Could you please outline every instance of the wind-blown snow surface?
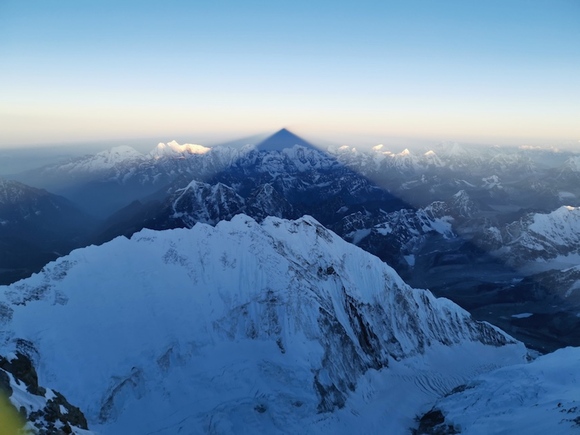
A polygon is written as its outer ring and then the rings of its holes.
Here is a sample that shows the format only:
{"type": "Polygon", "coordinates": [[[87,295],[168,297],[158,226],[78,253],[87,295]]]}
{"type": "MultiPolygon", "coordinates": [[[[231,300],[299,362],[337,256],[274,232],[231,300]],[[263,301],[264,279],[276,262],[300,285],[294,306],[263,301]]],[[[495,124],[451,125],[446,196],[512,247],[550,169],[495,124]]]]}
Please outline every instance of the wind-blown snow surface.
{"type": "Polygon", "coordinates": [[[525,346],[488,324],[473,321],[468,313],[446,299],[436,299],[427,291],[410,289],[390,267],[358,248],[347,243],[308,216],[293,222],[269,217],[260,225],[247,216],[238,215],[229,222],[161,232],[143,230],[130,240],[118,238],[102,246],[80,249],[48,265],[41,274],[0,289],[1,336],[3,349],[10,351],[25,339],[34,346],[40,382],[58,390],[85,412],[91,429],[104,434],[281,433],[405,433],[412,424],[414,416],[429,409],[434,400],[475,375],[500,366],[522,362],[526,354],[525,346]]]}
{"type": "Polygon", "coordinates": [[[483,375],[471,382],[460,392],[447,397],[437,404],[446,418],[445,424],[454,426],[466,435],[509,434],[568,434],[577,433],[580,429],[580,404],[578,367],[580,367],[580,348],[565,348],[539,358],[529,364],[510,366],[483,375]]]}

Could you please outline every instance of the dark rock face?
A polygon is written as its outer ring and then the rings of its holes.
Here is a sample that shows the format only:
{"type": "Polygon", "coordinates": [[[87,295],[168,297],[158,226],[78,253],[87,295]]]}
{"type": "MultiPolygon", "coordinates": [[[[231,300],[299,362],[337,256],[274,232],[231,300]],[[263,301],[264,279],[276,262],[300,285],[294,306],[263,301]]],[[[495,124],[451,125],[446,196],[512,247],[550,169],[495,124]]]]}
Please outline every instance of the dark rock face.
{"type": "MultiPolygon", "coordinates": [[[[500,347],[515,342],[511,338],[486,323],[476,322],[471,319],[451,316],[444,322],[436,313],[442,308],[437,307],[434,299],[426,293],[417,293],[410,289],[398,288],[389,312],[380,303],[363,303],[352,296],[347,288],[343,287],[340,293],[340,308],[345,314],[339,313],[333,305],[322,303],[319,308],[318,324],[322,333],[321,342],[325,350],[321,368],[315,373],[314,386],[319,398],[318,412],[328,412],[343,407],[349,393],[355,390],[358,378],[369,369],[377,370],[389,366],[389,359],[399,361],[409,356],[424,353],[427,348],[435,343],[446,345],[453,345],[468,337],[469,340],[479,341],[487,345],[500,347]],[[425,318],[418,318],[417,312],[425,313],[425,318]],[[348,323],[342,323],[339,319],[347,317],[348,323]]],[[[319,266],[318,275],[326,279],[341,281],[340,273],[331,265],[325,269],[319,266]]]]}
{"type": "Polygon", "coordinates": [[[30,359],[24,354],[17,352],[15,357],[10,360],[0,355],[0,394],[4,394],[9,399],[13,394],[13,389],[10,383],[10,373],[18,385],[24,384],[27,392],[33,395],[47,398],[46,404],[42,409],[28,410],[24,407],[14,411],[15,414],[20,414],[23,419],[31,423],[36,429],[38,434],[68,434],[73,433],[73,427],[88,430],[87,420],[80,409],[70,404],[63,395],[56,391],[51,390],[51,395],[47,394],[46,388],[39,386],[37,373],[30,359]]]}
{"type": "Polygon", "coordinates": [[[70,405],[64,396],[58,392],[54,392],[56,397],[49,399],[45,407],[38,411],[30,413],[29,420],[33,422],[37,422],[43,426],[46,433],[56,433],[56,423],[59,422],[64,425],[63,431],[67,433],[64,428],[68,427],[69,433],[72,433],[71,425],[87,430],[88,426],[85,416],[77,407],[70,405]],[[63,414],[62,407],[66,411],[63,414]]]}
{"type": "Polygon", "coordinates": [[[10,384],[10,380],[8,375],[5,370],[0,370],[0,391],[8,397],[10,397],[11,396],[13,392],[12,388],[10,384]]]}
{"type": "Polygon", "coordinates": [[[35,395],[42,396],[46,394],[46,390],[38,385],[38,377],[36,371],[29,358],[18,352],[15,359],[10,361],[5,358],[0,356],[0,368],[8,372],[12,373],[14,377],[25,383],[28,392],[35,395]]]}
{"type": "Polygon", "coordinates": [[[418,421],[418,428],[410,430],[413,435],[452,435],[460,433],[452,425],[446,424],[445,417],[441,411],[437,409],[433,409],[420,417],[418,421]]]}

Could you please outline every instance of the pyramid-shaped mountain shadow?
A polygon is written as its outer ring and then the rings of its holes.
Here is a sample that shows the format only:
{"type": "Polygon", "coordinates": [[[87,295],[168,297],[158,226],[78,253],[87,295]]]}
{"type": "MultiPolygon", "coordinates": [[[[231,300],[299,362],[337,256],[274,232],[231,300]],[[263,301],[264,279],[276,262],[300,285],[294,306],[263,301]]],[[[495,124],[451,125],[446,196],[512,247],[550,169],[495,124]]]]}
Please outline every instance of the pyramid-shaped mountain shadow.
{"type": "Polygon", "coordinates": [[[256,145],[256,149],[259,151],[281,151],[285,148],[292,148],[295,144],[305,148],[315,150],[320,150],[309,142],[286,129],[287,128],[282,128],[282,129],[268,137],[256,145]]]}
{"type": "MultiPolygon", "coordinates": [[[[259,221],[269,215],[290,219],[308,214],[342,237],[377,256],[394,268],[411,286],[431,289],[437,296],[445,296],[472,312],[480,313],[477,317],[497,325],[499,316],[506,317],[506,312],[486,308],[505,303],[507,293],[515,293],[510,283],[522,278],[520,274],[493,256],[479,243],[462,236],[461,225],[466,219],[461,215],[486,204],[478,198],[466,198],[461,210],[454,210],[450,203],[417,204],[415,196],[421,191],[411,190],[402,198],[392,186],[410,181],[408,175],[394,168],[375,179],[376,171],[370,175],[333,154],[325,152],[285,128],[268,137],[256,139],[252,147],[244,140],[217,146],[207,153],[178,159],[140,160],[146,162],[122,172],[123,182],[116,180],[93,179],[79,191],[97,207],[112,196],[123,199],[125,205],[112,214],[88,242],[99,244],[122,235],[128,237],[144,228],[159,230],[194,226],[197,222],[213,224],[243,212],[259,221]],[[144,179],[148,184],[145,194],[141,183],[144,179]]],[[[538,326],[529,322],[522,326],[501,325],[510,333],[528,343],[527,337],[538,336],[538,326]]],[[[443,182],[433,186],[428,183],[419,183],[422,189],[437,189],[438,196],[451,197],[463,186],[443,182]]],[[[522,296],[511,304],[538,304],[534,295],[522,291],[522,296]]],[[[486,225],[485,220],[466,222],[481,227],[486,225]]],[[[576,343],[567,335],[568,344],[576,343]]],[[[556,302],[565,309],[565,303],[556,302]]]]}
{"type": "MultiPolygon", "coordinates": [[[[227,220],[242,212],[259,220],[271,215],[283,218],[294,219],[306,214],[311,215],[324,225],[346,239],[374,254],[398,270],[403,277],[418,286],[425,287],[428,283],[415,277],[408,261],[413,244],[430,242],[442,258],[448,252],[465,263],[482,263],[481,259],[486,258],[485,263],[495,262],[493,268],[506,274],[505,266],[488,257],[487,253],[459,236],[452,246],[448,246],[443,236],[421,218],[415,218],[417,208],[406,200],[392,193],[384,186],[338,161],[335,156],[318,148],[313,144],[284,128],[259,142],[248,155],[241,153],[238,161],[232,161],[201,179],[194,173],[184,174],[154,194],[134,202],[120,210],[109,218],[94,242],[101,243],[119,235],[129,236],[143,228],[159,230],[192,226],[197,222],[215,224],[221,220],[227,220]],[[388,219],[392,220],[385,228],[370,229],[388,219]],[[296,170],[295,161],[307,169],[301,171],[296,170]],[[389,215],[404,210],[400,215],[389,215]]],[[[428,219],[438,219],[448,211],[444,210],[436,217],[431,210],[425,214],[428,219]]],[[[432,268],[430,263],[418,259],[417,264],[427,270],[432,268]]]]}
{"type": "MultiPolygon", "coordinates": [[[[445,208],[419,209],[404,199],[388,191],[385,186],[342,164],[335,157],[286,129],[282,129],[257,144],[253,150],[202,180],[191,181],[194,177],[183,176],[148,199],[133,203],[110,218],[98,242],[106,241],[117,235],[130,236],[144,227],[159,230],[192,226],[197,222],[215,224],[221,220],[228,220],[241,212],[259,220],[269,215],[291,219],[310,214],[328,228],[391,265],[412,286],[431,289],[436,295],[447,297],[470,311],[477,313],[478,318],[496,324],[500,320],[486,308],[500,304],[538,304],[537,293],[519,292],[517,298],[510,300],[516,289],[510,284],[504,285],[499,281],[508,277],[518,280],[522,275],[470,240],[463,237],[456,227],[462,220],[458,212],[445,208]],[[285,162],[283,155],[301,162],[309,169],[299,173],[279,165],[285,162]],[[441,233],[437,227],[444,223],[446,214],[454,215],[449,224],[453,235],[441,233]],[[261,165],[272,164],[271,172],[260,170],[261,165]],[[418,246],[419,252],[412,251],[418,246]]],[[[555,334],[539,332],[537,323],[516,320],[500,325],[510,333],[538,350],[548,351],[555,334]]],[[[580,344],[575,334],[569,334],[557,343],[580,344]]],[[[567,303],[559,298],[554,304],[565,307],[567,303]]],[[[543,287],[542,293],[547,296],[550,290],[543,287]]],[[[550,315],[550,324],[557,323],[550,315]]],[[[580,326],[577,318],[574,325],[580,326]]]]}
{"type": "MultiPolygon", "coordinates": [[[[378,213],[379,209],[385,212],[414,208],[408,202],[380,187],[373,181],[342,164],[332,155],[284,127],[256,144],[249,153],[240,153],[240,157],[215,171],[206,172],[202,180],[196,173],[183,174],[153,194],[135,201],[108,218],[101,233],[95,239],[95,243],[101,243],[119,235],[130,236],[144,227],[158,230],[192,226],[197,222],[214,224],[221,220],[228,219],[242,212],[260,221],[268,215],[292,219],[308,214],[335,231],[341,228],[340,220],[349,213],[378,213]]],[[[395,243],[388,259],[392,261],[400,255],[395,243]]]]}
{"type": "MultiPolygon", "coordinates": [[[[339,162],[338,158],[284,128],[261,141],[248,154],[240,153],[238,159],[221,166],[217,165],[215,171],[205,169],[203,179],[195,172],[183,173],[153,194],[133,202],[108,218],[101,232],[95,238],[95,243],[102,243],[119,235],[130,236],[144,227],[158,230],[192,226],[197,222],[213,224],[241,213],[247,214],[258,220],[270,215],[293,220],[305,214],[311,215],[324,225],[342,236],[351,234],[349,241],[355,242],[364,235],[365,228],[381,222],[384,214],[406,209],[411,216],[416,208],[404,199],[392,193],[377,182],[339,162]]],[[[402,258],[402,245],[409,242],[408,234],[402,237],[394,231],[390,234],[369,234],[363,247],[404,272],[408,265],[402,258]]],[[[422,222],[417,221],[400,230],[406,233],[421,231],[422,222]]],[[[469,255],[481,255],[476,249],[467,249],[469,255]]]]}

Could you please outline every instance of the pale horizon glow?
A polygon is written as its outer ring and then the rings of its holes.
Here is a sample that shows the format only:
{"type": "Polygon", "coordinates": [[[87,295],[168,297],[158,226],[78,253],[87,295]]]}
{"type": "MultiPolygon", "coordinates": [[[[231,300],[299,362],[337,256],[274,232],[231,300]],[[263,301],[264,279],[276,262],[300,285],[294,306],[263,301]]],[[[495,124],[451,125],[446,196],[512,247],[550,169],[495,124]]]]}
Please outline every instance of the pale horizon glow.
{"type": "Polygon", "coordinates": [[[465,2],[457,0],[428,1],[296,2],[249,2],[123,1],[80,2],[71,0],[7,1],[0,3],[0,147],[115,140],[150,137],[187,137],[190,143],[248,136],[293,125],[300,133],[342,141],[363,137],[470,142],[534,146],[541,145],[578,144],[580,135],[580,3],[574,0],[465,2]]]}

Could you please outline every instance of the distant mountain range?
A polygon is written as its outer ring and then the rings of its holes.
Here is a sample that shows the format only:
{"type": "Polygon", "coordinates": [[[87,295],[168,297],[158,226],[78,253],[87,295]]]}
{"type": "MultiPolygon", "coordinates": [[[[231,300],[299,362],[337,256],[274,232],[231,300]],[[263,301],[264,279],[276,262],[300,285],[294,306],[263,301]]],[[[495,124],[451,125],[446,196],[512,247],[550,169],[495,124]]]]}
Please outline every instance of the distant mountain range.
{"type": "MultiPolygon", "coordinates": [[[[573,206],[580,197],[580,174],[574,153],[534,149],[468,147],[453,143],[437,144],[430,150],[417,153],[407,150],[394,153],[381,144],[365,152],[348,145],[324,151],[284,129],[255,144],[210,147],[172,142],[160,144],[147,154],[142,154],[129,147],[121,147],[21,174],[20,179],[64,195],[88,213],[100,217],[101,223],[86,239],[93,243],[103,243],[119,235],[129,236],[142,228],[163,229],[190,227],[197,222],[215,224],[243,212],[259,221],[270,215],[293,220],[307,213],[345,239],[380,257],[415,286],[428,288],[480,313],[484,320],[499,322],[514,335],[527,340],[529,336],[511,324],[503,323],[504,311],[484,311],[484,307],[522,299],[509,296],[522,293],[514,284],[528,276],[545,271],[548,264],[558,269],[574,264],[577,248],[573,235],[560,242],[551,241],[560,223],[554,220],[531,236],[542,249],[531,249],[518,234],[530,234],[527,222],[535,216],[551,215],[565,206],[573,206]],[[552,261],[570,254],[567,264],[552,261]],[[468,280],[464,274],[466,264],[471,268],[468,280]]],[[[549,333],[533,345],[541,347],[555,338],[549,333]]],[[[575,336],[565,333],[569,344],[580,344],[575,336]]],[[[563,301],[550,316],[558,316],[567,301],[563,301]]],[[[523,301],[536,301],[530,293],[524,293],[523,301]]],[[[563,310],[573,319],[574,307],[563,310]]]]}
{"type": "MultiPolygon", "coordinates": [[[[64,195],[80,204],[86,211],[103,218],[131,202],[162,191],[181,178],[181,188],[194,179],[206,182],[236,168],[244,170],[256,165],[259,172],[272,174],[300,161],[303,169],[319,170],[325,168],[345,168],[408,200],[412,199],[415,206],[425,205],[442,196],[456,193],[458,186],[476,186],[501,201],[502,189],[525,194],[522,199],[529,200],[532,195],[546,197],[553,194],[549,181],[555,178],[565,190],[562,194],[579,197],[577,182],[580,172],[574,170],[576,156],[570,153],[534,150],[479,148],[466,148],[456,144],[443,144],[428,152],[417,155],[408,150],[398,153],[389,152],[382,146],[375,147],[369,152],[362,152],[352,147],[344,146],[334,150],[322,150],[284,129],[257,144],[242,146],[219,146],[212,148],[190,144],[180,145],[175,142],[160,144],[148,154],[142,154],[127,146],[118,147],[93,155],[82,157],[21,174],[15,177],[18,181],[64,195]],[[301,157],[290,152],[295,147],[302,150],[301,157]],[[257,156],[277,156],[271,162],[257,156]],[[533,185],[526,185],[525,180],[534,179],[533,185]],[[490,177],[495,181],[481,181],[490,177]]],[[[559,202],[550,196],[553,204],[559,202]]]]}
{"type": "Polygon", "coordinates": [[[1,357],[0,385],[35,430],[97,431],[103,433],[288,433],[494,433],[500,426],[515,432],[541,428],[543,433],[574,433],[580,416],[574,404],[575,379],[562,375],[579,356],[572,348],[535,359],[516,338],[542,353],[580,343],[580,216],[580,164],[575,153],[533,149],[468,147],[446,142],[422,151],[392,151],[380,144],[365,152],[349,145],[324,150],[284,129],[256,143],[209,147],[194,144],[162,143],[145,155],[125,146],[39,168],[16,176],[18,181],[0,180],[0,276],[8,286],[0,288],[1,357]],[[504,424],[503,410],[519,418],[504,424]],[[479,403],[490,404],[485,414],[479,403]]]}

